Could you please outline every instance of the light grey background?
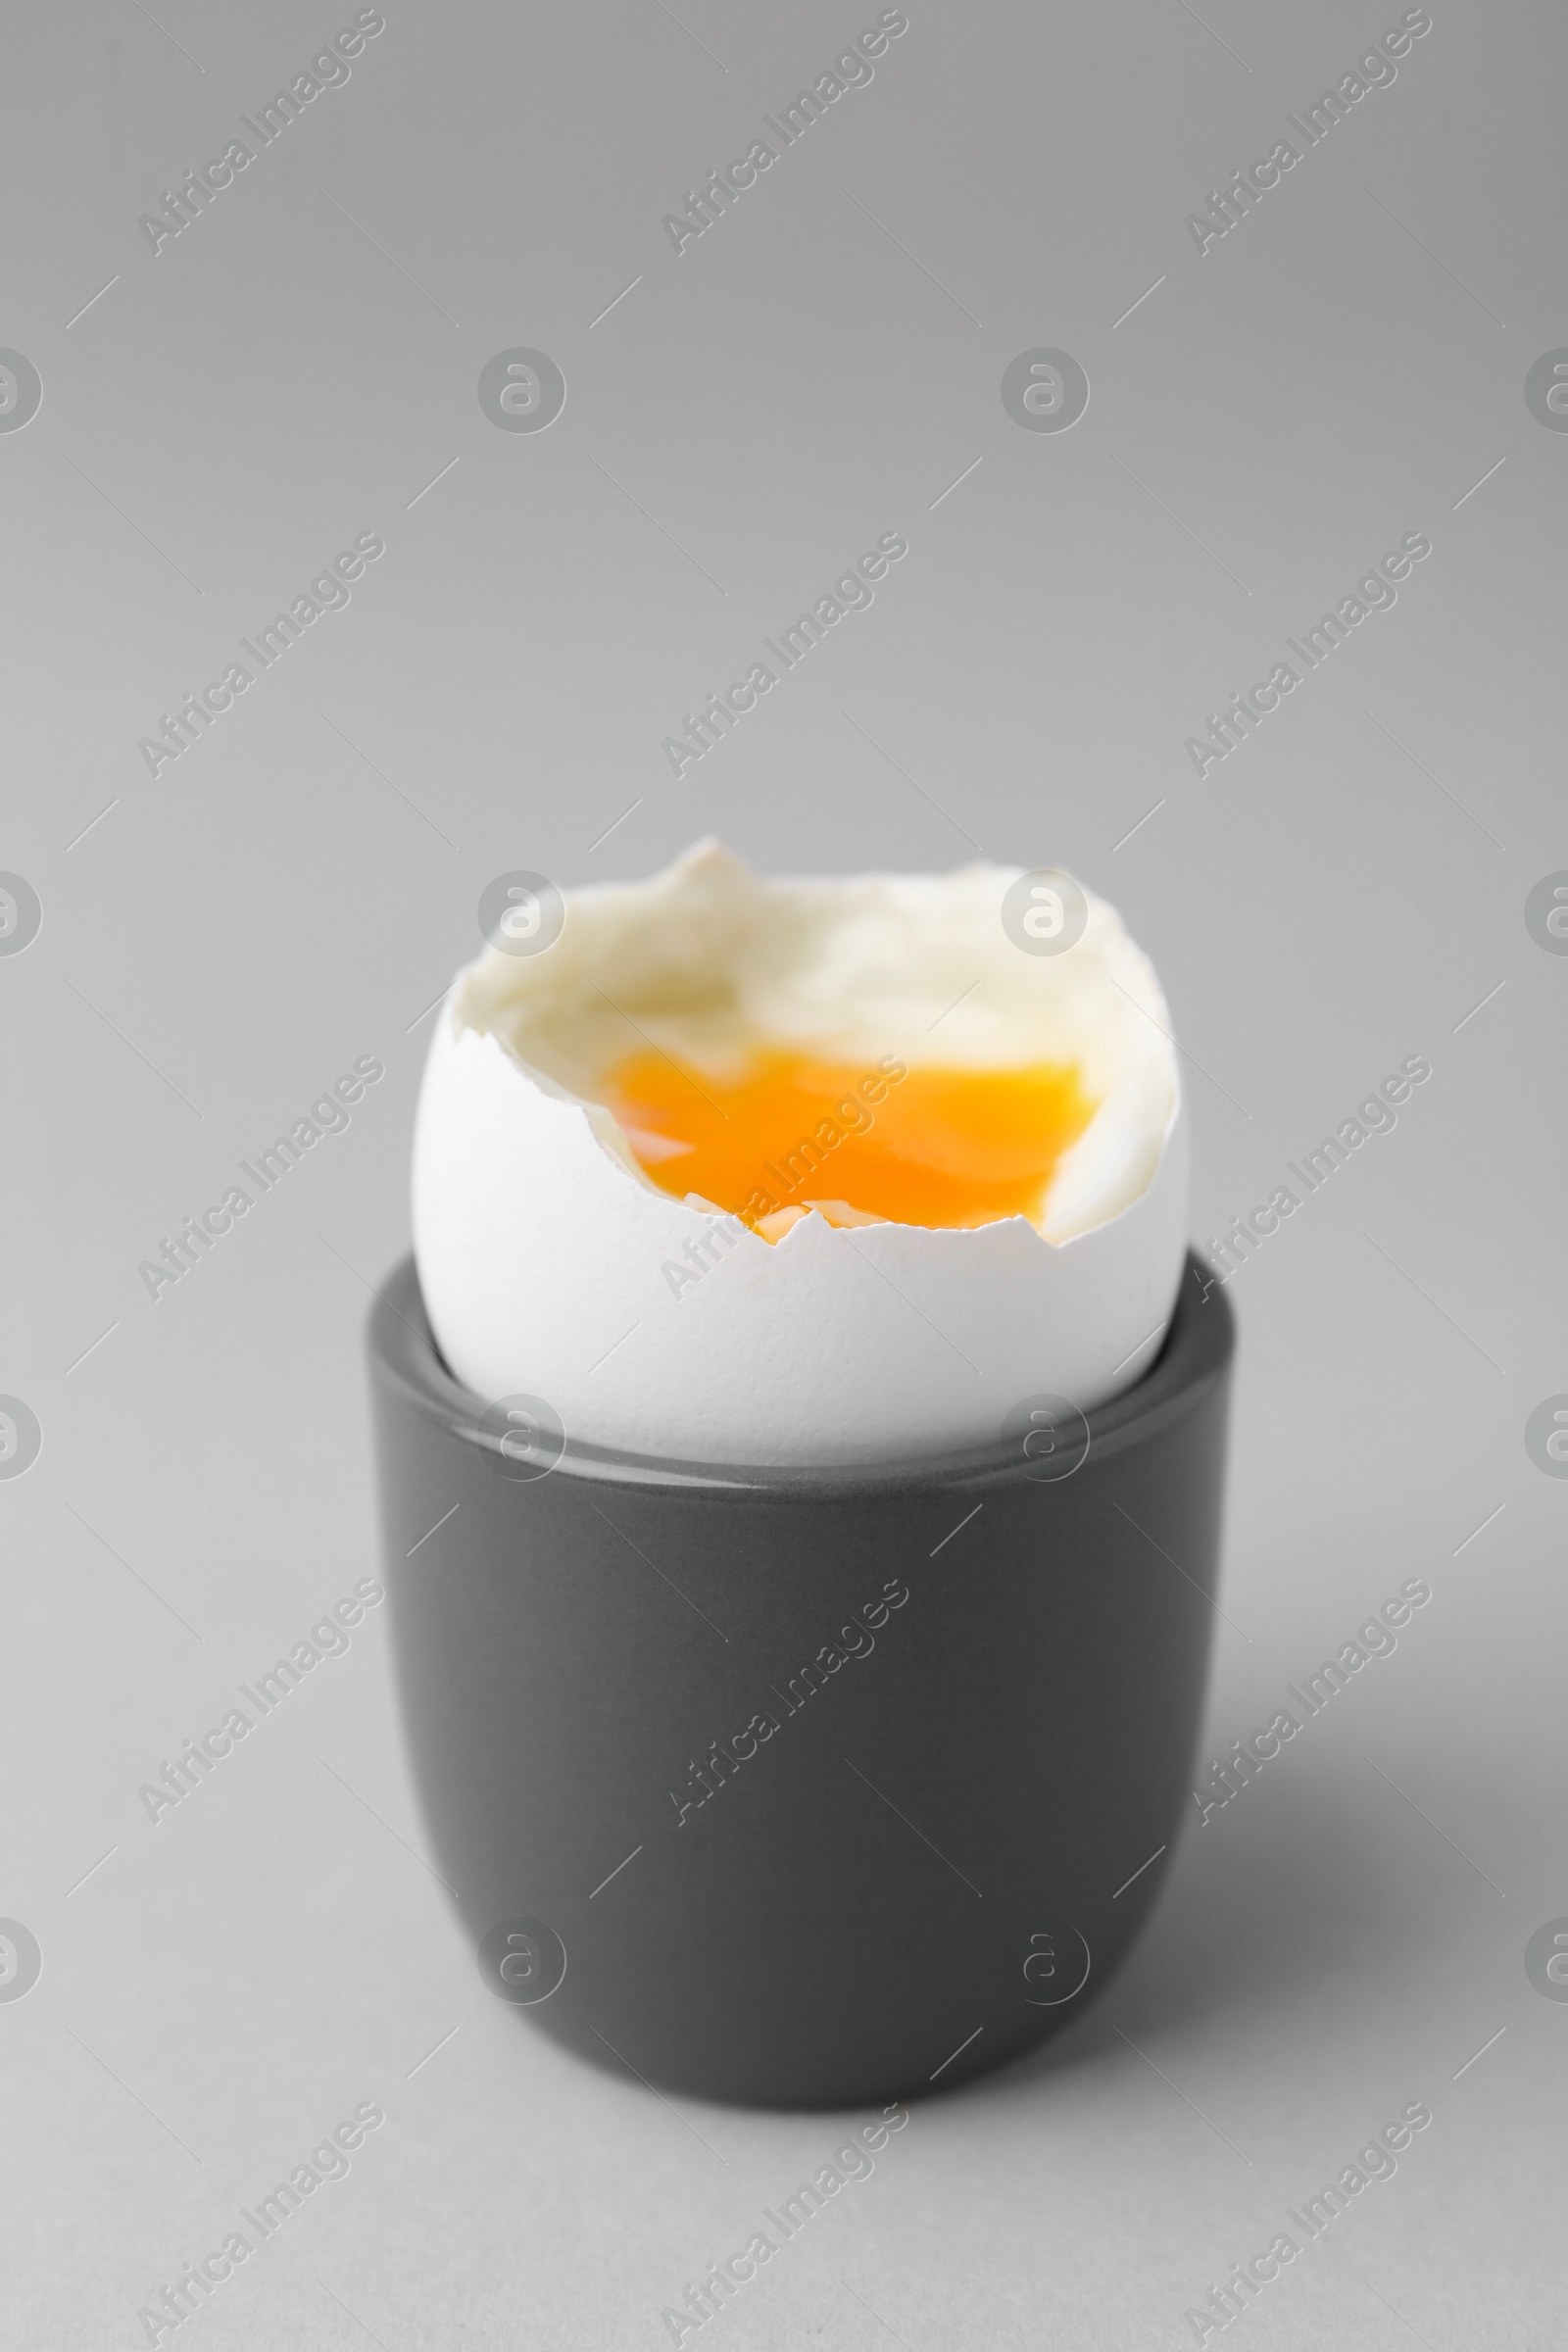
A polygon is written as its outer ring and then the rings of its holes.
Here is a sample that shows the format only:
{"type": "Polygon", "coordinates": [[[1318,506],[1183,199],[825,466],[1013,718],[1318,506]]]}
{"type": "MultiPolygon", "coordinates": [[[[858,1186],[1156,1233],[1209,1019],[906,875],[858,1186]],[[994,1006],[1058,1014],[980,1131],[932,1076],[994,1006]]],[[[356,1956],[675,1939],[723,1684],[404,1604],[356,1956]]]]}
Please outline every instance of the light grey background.
{"type": "Polygon", "coordinates": [[[1527,367],[1565,342],[1560,15],[1434,0],[1432,32],[1234,231],[1200,258],[1183,221],[1402,12],[1151,0],[1117,11],[911,4],[878,70],[678,260],[659,223],[877,12],[631,0],[578,12],[387,5],[385,33],[156,259],[136,221],[354,14],[95,0],[14,26],[7,43],[3,342],[39,368],[43,408],[0,446],[9,721],[1,859],[41,894],[41,935],[1,966],[8,1137],[0,1382],[40,1415],[43,1455],[0,1494],[5,1831],[0,1901],[43,1945],[41,1982],[0,2016],[8,2343],[68,2348],[144,2342],[136,2312],[362,2100],[388,2122],[195,2321],[210,2346],[660,2345],[660,2311],[832,2152],[835,2121],[702,2109],[571,2063],[488,1997],[427,1867],[391,1699],[381,1616],[156,1829],[135,1790],[376,1561],[360,1330],[369,1290],[407,1246],[406,1156],[429,1003],[476,943],[478,893],[511,866],[580,881],[646,872],[710,829],[768,871],[945,866],[972,854],[1071,867],[1119,906],[1159,967],[1189,1056],[1199,1236],[1256,1200],[1404,1054],[1427,1054],[1433,1079],[1234,1284],[1243,1334],[1211,1738],[1249,1733],[1407,1576],[1430,1581],[1433,1603],[1235,1805],[1188,1833],[1152,1929],[1109,1996],[1036,2060],[916,2111],[908,2129],[711,2328],[748,2347],[1180,2345],[1203,2294],[1412,2099],[1434,2125],[1235,2325],[1260,2347],[1535,2348],[1560,2343],[1567,2013],[1526,1981],[1527,1936],[1568,1907],[1561,1804],[1564,1484],[1526,1458],[1525,1416],[1568,1382],[1562,1221],[1564,960],[1526,934],[1529,887],[1568,861],[1561,641],[1565,439],[1526,410],[1527,367]],[[155,1306],[136,1265],[360,1054],[388,1068],[339,1134],[155,1306]],[[887,529],[910,556],[704,763],[672,778],[660,740],[887,529]],[[1198,780],[1183,741],[1409,531],[1434,554],[1238,754],[1198,780]],[[387,554],[179,763],[148,776],[136,743],[363,530],[387,554]],[[1073,353],[1093,395],[1070,433],[1021,432],[1001,406],[1004,367],[1037,344],[1073,353]],[[548,351],[569,390],[547,433],[498,432],[474,391],[484,362],[514,344],[548,351]]]}

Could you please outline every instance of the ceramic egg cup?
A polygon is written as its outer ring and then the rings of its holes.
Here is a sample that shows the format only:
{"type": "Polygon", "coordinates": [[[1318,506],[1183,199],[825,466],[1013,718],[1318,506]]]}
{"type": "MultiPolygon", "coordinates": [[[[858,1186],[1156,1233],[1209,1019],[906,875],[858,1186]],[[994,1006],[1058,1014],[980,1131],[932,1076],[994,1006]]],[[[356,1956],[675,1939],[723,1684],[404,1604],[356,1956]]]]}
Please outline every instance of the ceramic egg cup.
{"type": "Polygon", "coordinates": [[[1210,1652],[1233,1327],[1228,1301],[1189,1261],[1171,1330],[1152,1369],[1089,1418],[1089,1446],[1044,1452],[1016,1439],[959,1456],[880,1470],[749,1470],[647,1459],[571,1440],[556,1460],[496,1433],[494,1413],[451,1376],[431,1339],[411,1258],[393,1275],[368,1330],[389,1592],[403,1709],[431,1849],[488,1986],[578,2054],[694,2096],[796,2108],[876,2103],[951,2086],[1011,2059],[1081,2014],[1122,1960],[1157,1896],[1188,1792],[1210,1652]]]}

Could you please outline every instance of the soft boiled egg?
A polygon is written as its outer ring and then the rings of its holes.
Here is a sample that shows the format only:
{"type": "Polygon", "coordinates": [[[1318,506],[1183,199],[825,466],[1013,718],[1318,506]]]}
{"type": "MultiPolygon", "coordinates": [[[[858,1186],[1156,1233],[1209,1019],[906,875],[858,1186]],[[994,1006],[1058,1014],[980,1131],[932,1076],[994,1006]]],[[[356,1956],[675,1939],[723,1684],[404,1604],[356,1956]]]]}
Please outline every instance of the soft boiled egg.
{"type": "Polygon", "coordinates": [[[1152,1365],[1183,1276],[1189,1144],[1172,1027],[1155,974],[1111,906],[1063,875],[1041,887],[1015,869],[977,863],[950,873],[766,881],[708,842],[648,881],[567,892],[558,936],[521,923],[459,974],[437,1016],[417,1111],[413,1204],[416,1255],[429,1322],[450,1369],[482,1399],[542,1398],[571,1439],[685,1463],[839,1466],[935,1459],[1000,1439],[1014,1410],[1048,1395],[1089,1411],[1152,1365]]]}

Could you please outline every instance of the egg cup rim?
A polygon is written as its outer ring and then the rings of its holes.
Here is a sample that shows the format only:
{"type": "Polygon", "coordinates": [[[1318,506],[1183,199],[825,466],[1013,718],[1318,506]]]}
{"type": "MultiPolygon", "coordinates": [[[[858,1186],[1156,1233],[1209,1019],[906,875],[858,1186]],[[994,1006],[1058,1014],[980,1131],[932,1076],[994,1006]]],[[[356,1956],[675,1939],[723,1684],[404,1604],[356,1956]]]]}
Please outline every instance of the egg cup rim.
{"type": "MultiPolygon", "coordinates": [[[[694,1499],[724,1496],[759,1501],[849,1502],[922,1491],[984,1496],[988,1490],[1022,1483],[1058,1484],[1024,1465],[1019,1449],[999,1440],[939,1454],[866,1464],[753,1465],[663,1457],[573,1437],[568,1431],[558,1461],[520,1484],[563,1475],[611,1488],[663,1488],[694,1499]]],[[[1164,1342],[1153,1363],[1136,1382],[1084,1413],[1091,1437],[1086,1458],[1113,1458],[1190,1414],[1228,1370],[1235,1347],[1236,1320],[1222,1288],[1189,1249],[1164,1342]]],[[[501,1438],[483,1425],[489,1406],[452,1373],[433,1337],[412,1250],[384,1282],[367,1318],[366,1346],[372,1369],[441,1431],[493,1455],[504,1476],[501,1438]]]]}

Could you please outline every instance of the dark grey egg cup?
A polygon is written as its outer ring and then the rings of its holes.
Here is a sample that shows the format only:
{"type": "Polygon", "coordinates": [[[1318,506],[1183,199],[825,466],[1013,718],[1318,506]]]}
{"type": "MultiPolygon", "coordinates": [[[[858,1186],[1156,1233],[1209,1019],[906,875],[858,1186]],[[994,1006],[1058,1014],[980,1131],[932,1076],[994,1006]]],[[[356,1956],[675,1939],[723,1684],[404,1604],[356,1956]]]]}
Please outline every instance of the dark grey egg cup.
{"type": "Polygon", "coordinates": [[[403,1707],[431,1846],[488,1986],[576,2052],[692,2095],[792,2108],[877,2103],[954,2084],[1013,2058],[1081,2013],[1121,1961],[1156,1896],[1190,1788],[1213,1621],[1233,1319],[1192,1258],[1159,1360],[1129,1391],[1088,1415],[1028,1398],[988,1450],[886,1470],[746,1470],[644,1459],[550,1435],[546,1410],[511,1418],[453,1380],[431,1339],[412,1259],[395,1272],[368,1330],[391,1612],[403,1707]]]}

